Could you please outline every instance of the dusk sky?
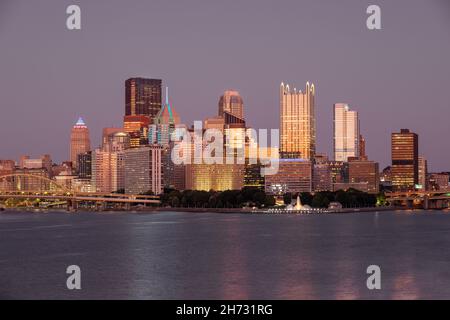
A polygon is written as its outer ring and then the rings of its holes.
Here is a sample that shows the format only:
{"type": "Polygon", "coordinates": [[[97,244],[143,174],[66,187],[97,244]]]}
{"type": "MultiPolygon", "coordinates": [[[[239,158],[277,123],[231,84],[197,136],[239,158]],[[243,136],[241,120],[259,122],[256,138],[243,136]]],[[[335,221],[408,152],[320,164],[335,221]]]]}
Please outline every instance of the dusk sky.
{"type": "Polygon", "coordinates": [[[49,152],[57,162],[69,159],[69,135],[72,126],[81,115],[90,129],[92,146],[99,146],[102,127],[121,126],[124,112],[124,80],[136,76],[161,79],[169,87],[171,103],[185,124],[217,114],[217,102],[223,91],[230,88],[238,90],[244,99],[245,115],[248,125],[257,128],[279,128],[279,86],[282,81],[303,89],[308,79],[316,85],[317,152],[326,152],[332,158],[332,105],[337,102],[346,102],[360,114],[361,132],[365,136],[369,159],[379,161],[381,169],[390,163],[390,133],[406,127],[419,134],[419,152],[427,158],[432,171],[450,171],[450,0],[339,0],[237,0],[231,1],[200,0],[44,1],[0,0],[0,159],[17,159],[22,153],[36,157],[49,152]],[[69,32],[66,27],[66,6],[77,3],[81,8],[82,30],[69,32]],[[382,30],[371,31],[366,28],[366,9],[371,3],[381,6],[382,30]]]}

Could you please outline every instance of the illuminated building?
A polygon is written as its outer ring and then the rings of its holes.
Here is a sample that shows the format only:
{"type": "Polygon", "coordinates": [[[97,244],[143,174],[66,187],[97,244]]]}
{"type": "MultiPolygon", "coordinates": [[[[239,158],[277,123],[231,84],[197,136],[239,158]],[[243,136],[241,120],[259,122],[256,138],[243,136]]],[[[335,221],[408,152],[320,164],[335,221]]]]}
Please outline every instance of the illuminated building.
{"type": "Polygon", "coordinates": [[[315,92],[314,84],[307,82],[305,94],[295,88],[291,91],[289,85],[281,83],[280,90],[280,154],[282,158],[300,158],[313,160],[315,154],[316,144],[315,106],[314,102],[315,92]]]}
{"type": "Polygon", "coordinates": [[[102,133],[102,150],[105,150],[108,143],[111,135],[116,134],[114,133],[124,132],[124,129],[122,128],[109,127],[107,128],[103,128],[102,133]]]}
{"type": "MultiPolygon", "coordinates": [[[[0,176],[3,176],[13,174],[15,170],[15,161],[11,160],[0,160],[0,176]]],[[[10,190],[12,189],[13,183],[12,179],[7,178],[5,179],[1,179],[0,182],[0,190],[6,190],[4,191],[10,190]]]]}
{"type": "Polygon", "coordinates": [[[11,174],[14,172],[15,166],[15,162],[12,160],[0,160],[0,176],[5,175],[11,174]]]}
{"type": "Polygon", "coordinates": [[[244,117],[243,104],[243,100],[238,91],[232,90],[226,90],[222,96],[220,97],[218,105],[219,109],[218,115],[223,116],[225,111],[229,113],[233,115],[238,118],[243,119],[244,117]]]}
{"type": "Polygon", "coordinates": [[[392,165],[391,169],[392,181],[392,186],[394,191],[407,191],[414,190],[418,182],[418,135],[406,129],[401,129],[400,133],[392,133],[391,138],[392,165]]]}
{"type": "Polygon", "coordinates": [[[78,154],[77,165],[78,163],[77,173],[78,171],[78,177],[82,179],[91,179],[92,177],[92,153],[93,152],[89,151],[84,153],[78,154]]]}
{"type": "Polygon", "coordinates": [[[13,181],[14,185],[14,190],[27,192],[27,191],[31,192],[46,191],[50,190],[51,187],[53,187],[49,181],[44,179],[35,178],[27,175],[37,176],[44,178],[50,178],[49,173],[46,168],[16,168],[14,172],[16,174],[21,174],[27,176],[20,176],[14,177],[13,181]]]}
{"type": "Polygon", "coordinates": [[[165,147],[169,147],[170,137],[176,126],[180,124],[180,118],[178,114],[169,102],[168,92],[168,88],[166,86],[166,92],[165,103],[156,116],[154,120],[152,125],[150,125],[148,135],[148,139],[150,144],[159,144],[165,147]]]}
{"type": "Polygon", "coordinates": [[[143,147],[130,149],[124,151],[124,164],[125,186],[125,193],[130,194],[140,194],[148,192],[152,192],[156,195],[162,193],[163,184],[162,179],[162,158],[161,160],[162,147],[158,145],[151,145],[143,147]]]}
{"type": "Polygon", "coordinates": [[[199,164],[186,164],[186,189],[195,190],[203,190],[207,191],[212,190],[216,191],[233,190],[239,190],[243,188],[245,165],[243,164],[208,164],[203,163],[199,164]]]}
{"type": "Polygon", "coordinates": [[[427,161],[424,156],[419,156],[418,159],[418,181],[419,189],[423,191],[427,190],[428,185],[427,180],[428,172],[427,165],[427,161]]]}
{"type": "Polygon", "coordinates": [[[140,146],[147,145],[148,143],[148,130],[150,122],[150,117],[143,115],[136,116],[124,116],[124,131],[129,134],[130,138],[130,148],[136,148],[140,146]]]}
{"type": "Polygon", "coordinates": [[[104,151],[97,149],[92,152],[92,187],[95,192],[112,193],[124,188],[124,173],[123,152],[114,152],[104,151]]]}
{"type": "Polygon", "coordinates": [[[76,123],[73,127],[71,132],[70,151],[70,159],[73,168],[77,168],[77,155],[85,152],[90,151],[90,145],[89,130],[81,117],[80,117],[76,123]]]}
{"type": "Polygon", "coordinates": [[[320,154],[316,154],[314,159],[313,174],[313,192],[328,191],[332,191],[333,189],[332,170],[327,156],[320,154]]]}
{"type": "Polygon", "coordinates": [[[430,189],[433,190],[441,190],[445,191],[449,190],[449,174],[447,173],[433,173],[429,175],[429,179],[430,189]]]}
{"type": "Polygon", "coordinates": [[[378,193],[380,181],[379,176],[379,167],[378,163],[372,161],[366,160],[351,160],[348,164],[348,173],[349,177],[348,182],[351,184],[364,183],[368,184],[364,191],[372,193],[378,193]]]}
{"type": "Polygon", "coordinates": [[[331,172],[332,182],[335,183],[342,183],[348,181],[348,163],[340,161],[329,161],[328,164],[330,168],[331,172]]]}
{"type": "Polygon", "coordinates": [[[313,173],[312,162],[309,160],[288,158],[290,159],[279,159],[279,167],[277,173],[265,176],[265,193],[281,195],[289,192],[289,193],[312,192],[312,187],[313,173]]]}
{"type": "Polygon", "coordinates": [[[162,80],[158,79],[134,78],[126,79],[125,86],[125,116],[140,116],[138,115],[146,116],[153,120],[160,110],[161,109],[162,95],[162,80]]]}
{"type": "Polygon", "coordinates": [[[116,132],[111,134],[106,138],[106,142],[103,146],[102,150],[104,151],[115,152],[123,151],[129,148],[130,148],[130,137],[128,133],[121,131],[120,132],[116,132]]]}
{"type": "Polygon", "coordinates": [[[350,110],[348,104],[336,103],[333,109],[333,118],[334,136],[333,141],[334,157],[335,161],[348,161],[348,157],[359,157],[359,144],[360,138],[358,112],[350,110]]]}

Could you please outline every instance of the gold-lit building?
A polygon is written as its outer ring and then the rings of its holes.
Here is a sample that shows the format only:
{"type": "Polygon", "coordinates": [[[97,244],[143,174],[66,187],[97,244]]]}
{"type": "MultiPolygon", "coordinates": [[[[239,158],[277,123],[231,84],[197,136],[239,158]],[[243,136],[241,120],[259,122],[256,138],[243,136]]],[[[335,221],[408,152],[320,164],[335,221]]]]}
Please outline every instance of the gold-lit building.
{"type": "Polygon", "coordinates": [[[401,129],[401,131],[397,133],[392,133],[391,138],[392,165],[391,169],[392,187],[394,191],[407,191],[414,190],[418,182],[418,135],[407,129],[401,129]]]}
{"type": "Polygon", "coordinates": [[[135,116],[124,116],[124,132],[128,133],[130,137],[130,147],[133,148],[148,144],[148,130],[150,122],[149,116],[141,115],[135,116]]]}
{"type": "Polygon", "coordinates": [[[282,158],[294,158],[313,159],[315,154],[316,144],[315,106],[314,100],[315,94],[315,89],[314,84],[307,83],[305,92],[298,91],[295,87],[292,91],[288,84],[281,83],[280,90],[280,154],[282,158]]]}
{"type": "Polygon", "coordinates": [[[207,164],[203,163],[201,164],[190,164],[186,165],[186,189],[191,190],[203,190],[207,191],[212,190],[216,191],[233,190],[238,190],[242,189],[244,182],[245,164],[207,164]]]}
{"type": "Polygon", "coordinates": [[[70,142],[70,160],[72,163],[72,168],[77,168],[77,158],[78,154],[83,153],[90,151],[90,143],[89,130],[81,117],[80,117],[76,123],[73,127],[71,131],[70,142]]]}

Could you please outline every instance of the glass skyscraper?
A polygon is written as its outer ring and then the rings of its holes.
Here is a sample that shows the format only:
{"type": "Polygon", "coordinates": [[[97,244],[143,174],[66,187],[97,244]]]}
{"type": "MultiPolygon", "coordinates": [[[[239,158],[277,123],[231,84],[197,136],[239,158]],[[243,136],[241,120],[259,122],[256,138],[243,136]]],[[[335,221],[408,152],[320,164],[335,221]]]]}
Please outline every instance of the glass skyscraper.
{"type": "Polygon", "coordinates": [[[360,147],[359,145],[360,141],[360,130],[358,114],[356,111],[350,110],[348,104],[340,103],[335,103],[333,109],[333,123],[334,135],[333,139],[334,159],[336,161],[342,161],[347,162],[349,157],[359,157],[360,147]]]}
{"type": "Polygon", "coordinates": [[[306,83],[306,92],[298,91],[295,87],[292,91],[288,84],[281,83],[280,90],[280,154],[282,158],[292,158],[313,159],[315,154],[316,144],[315,106],[314,102],[315,92],[314,84],[306,83]]]}

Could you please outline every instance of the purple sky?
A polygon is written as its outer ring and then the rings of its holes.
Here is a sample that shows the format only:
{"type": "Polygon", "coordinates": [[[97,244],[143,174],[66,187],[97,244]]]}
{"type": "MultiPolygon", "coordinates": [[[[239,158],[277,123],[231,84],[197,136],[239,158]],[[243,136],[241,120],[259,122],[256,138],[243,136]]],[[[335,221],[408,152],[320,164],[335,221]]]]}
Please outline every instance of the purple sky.
{"type": "Polygon", "coordinates": [[[0,0],[0,135],[0,159],[16,159],[22,154],[38,155],[49,152],[56,161],[67,160],[70,128],[81,114],[90,128],[93,146],[99,145],[102,127],[121,125],[124,108],[124,79],[133,76],[160,78],[170,87],[171,102],[186,124],[217,113],[218,98],[226,88],[238,89],[244,98],[246,121],[255,128],[278,128],[278,91],[281,80],[303,89],[307,80],[315,82],[318,138],[318,152],[332,153],[332,103],[347,102],[360,113],[362,133],[366,138],[369,158],[380,162],[382,168],[390,162],[390,132],[408,127],[419,134],[420,152],[427,157],[431,170],[450,170],[450,98],[450,0],[404,0],[400,1],[364,0],[254,0],[216,1],[212,0],[88,1],[40,1],[0,0]],[[68,31],[65,25],[65,9],[70,4],[79,4],[82,11],[82,31],[68,31]],[[382,31],[370,31],[365,27],[366,9],[369,4],[379,4],[382,11],[382,31]]]}

